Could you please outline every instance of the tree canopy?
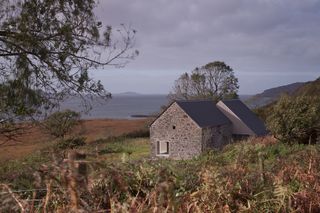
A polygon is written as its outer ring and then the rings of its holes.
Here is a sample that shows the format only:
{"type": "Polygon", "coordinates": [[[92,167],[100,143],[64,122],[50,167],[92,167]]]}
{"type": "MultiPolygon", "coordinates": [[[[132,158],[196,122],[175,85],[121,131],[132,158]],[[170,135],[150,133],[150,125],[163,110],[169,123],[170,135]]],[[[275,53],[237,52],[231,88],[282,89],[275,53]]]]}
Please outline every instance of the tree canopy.
{"type": "Polygon", "coordinates": [[[123,25],[115,30],[110,26],[105,26],[96,17],[93,11],[97,4],[95,0],[70,0],[66,1],[56,0],[0,0],[0,103],[0,126],[6,124],[11,119],[15,120],[35,113],[39,107],[43,109],[53,107],[67,95],[81,95],[96,94],[106,98],[110,97],[109,93],[105,91],[100,81],[93,80],[89,74],[92,69],[109,65],[121,67],[139,53],[133,49],[135,32],[137,31],[123,25]]]}
{"type": "Polygon", "coordinates": [[[195,68],[190,74],[186,73],[182,74],[175,82],[173,90],[169,96],[172,100],[183,100],[206,99],[211,99],[217,101],[223,99],[237,98],[239,96],[237,94],[239,86],[238,85],[238,80],[235,76],[232,68],[223,62],[219,61],[215,61],[207,64],[199,68],[195,68]]]}

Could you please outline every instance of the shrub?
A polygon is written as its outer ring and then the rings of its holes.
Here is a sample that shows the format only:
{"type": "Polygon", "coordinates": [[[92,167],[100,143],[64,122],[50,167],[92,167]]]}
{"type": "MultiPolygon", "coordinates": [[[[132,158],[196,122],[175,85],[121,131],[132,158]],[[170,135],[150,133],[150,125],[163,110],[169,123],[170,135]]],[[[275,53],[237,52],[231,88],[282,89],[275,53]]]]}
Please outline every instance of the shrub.
{"type": "Polygon", "coordinates": [[[138,138],[149,137],[150,135],[149,129],[139,129],[141,130],[137,130],[123,135],[124,137],[129,138],[138,138]]]}
{"type": "Polygon", "coordinates": [[[315,142],[317,137],[319,134],[320,120],[319,116],[320,112],[320,99],[316,97],[310,97],[302,96],[296,97],[282,96],[278,102],[274,106],[269,117],[267,119],[267,124],[269,129],[273,134],[276,138],[283,142],[292,144],[293,143],[302,143],[315,142]]]}
{"type": "Polygon", "coordinates": [[[53,136],[57,138],[64,138],[66,134],[67,134],[76,126],[80,123],[80,113],[69,110],[64,110],[66,111],[62,111],[56,112],[51,115],[45,120],[44,125],[45,128],[48,133],[53,136]]]}
{"type": "Polygon", "coordinates": [[[85,145],[85,142],[86,138],[84,137],[74,137],[76,138],[72,138],[61,140],[58,142],[57,147],[60,149],[72,149],[85,145]]]}

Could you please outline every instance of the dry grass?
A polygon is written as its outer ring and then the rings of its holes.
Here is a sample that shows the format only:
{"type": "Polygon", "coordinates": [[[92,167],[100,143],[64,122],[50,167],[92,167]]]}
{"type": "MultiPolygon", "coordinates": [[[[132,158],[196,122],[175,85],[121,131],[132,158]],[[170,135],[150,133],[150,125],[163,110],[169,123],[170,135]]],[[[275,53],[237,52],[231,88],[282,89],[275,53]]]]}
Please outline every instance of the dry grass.
{"type": "MultiPolygon", "coordinates": [[[[36,151],[44,148],[50,145],[53,139],[48,135],[44,133],[39,127],[34,126],[30,126],[25,132],[25,133],[18,137],[14,140],[9,141],[5,138],[0,138],[1,149],[0,150],[0,162],[9,160],[20,159],[27,156],[36,151]]],[[[106,138],[112,136],[117,136],[144,128],[147,124],[148,121],[145,119],[129,120],[121,120],[103,119],[98,120],[84,120],[81,126],[78,127],[76,131],[80,135],[86,137],[88,142],[94,141],[101,138],[106,138]]]]}
{"type": "Polygon", "coordinates": [[[37,192],[22,196],[15,192],[7,185],[3,185],[2,204],[18,209],[24,209],[28,212],[129,212],[224,212],[320,212],[320,204],[320,149],[319,145],[297,145],[291,146],[273,142],[272,137],[262,139],[251,139],[245,142],[229,145],[221,151],[215,151],[189,161],[150,160],[146,159],[122,162],[119,158],[114,158],[111,163],[102,157],[123,152],[138,152],[140,147],[142,151],[148,139],[131,139],[120,142],[108,144],[107,140],[99,150],[105,150],[107,154],[99,153],[94,158],[93,150],[84,150],[80,153],[69,153],[63,160],[56,157],[54,161],[43,166],[35,171],[35,188],[44,188],[46,192],[37,192]],[[34,198],[38,199],[37,203],[33,203],[34,198]],[[87,156],[82,153],[86,151],[87,156]]]}
{"type": "Polygon", "coordinates": [[[103,119],[99,120],[86,120],[84,123],[83,133],[85,137],[87,137],[88,141],[93,141],[102,138],[107,138],[111,136],[117,136],[135,131],[139,130],[143,128],[147,127],[147,122],[149,122],[145,119],[127,120],[116,120],[106,119],[103,119]]]}

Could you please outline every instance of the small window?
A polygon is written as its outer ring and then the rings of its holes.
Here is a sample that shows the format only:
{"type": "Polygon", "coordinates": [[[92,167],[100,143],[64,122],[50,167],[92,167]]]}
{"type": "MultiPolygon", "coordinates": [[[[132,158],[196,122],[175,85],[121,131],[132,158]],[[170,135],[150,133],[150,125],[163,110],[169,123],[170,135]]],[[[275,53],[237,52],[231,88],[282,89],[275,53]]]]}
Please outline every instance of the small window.
{"type": "Polygon", "coordinates": [[[157,144],[157,154],[160,155],[168,155],[169,153],[169,142],[162,142],[158,141],[157,144]]]}
{"type": "Polygon", "coordinates": [[[174,125],[173,124],[172,129],[176,129],[176,126],[174,125]]]}

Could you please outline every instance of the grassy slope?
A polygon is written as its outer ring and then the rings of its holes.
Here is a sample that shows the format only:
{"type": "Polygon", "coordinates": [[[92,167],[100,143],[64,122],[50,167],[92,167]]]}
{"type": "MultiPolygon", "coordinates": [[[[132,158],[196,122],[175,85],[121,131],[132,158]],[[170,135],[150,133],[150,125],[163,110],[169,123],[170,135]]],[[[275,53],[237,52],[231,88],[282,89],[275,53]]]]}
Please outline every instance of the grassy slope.
{"type": "MultiPolygon", "coordinates": [[[[98,184],[99,188],[94,188],[88,191],[78,188],[84,199],[92,200],[93,194],[100,193],[102,189],[106,190],[111,194],[110,201],[114,206],[113,211],[128,211],[133,201],[137,210],[152,211],[156,208],[161,212],[168,208],[173,211],[179,211],[186,212],[187,207],[196,212],[229,211],[248,211],[265,212],[303,210],[315,212],[320,210],[320,164],[320,150],[318,145],[311,146],[301,145],[291,146],[274,143],[270,138],[264,139],[257,139],[226,146],[222,151],[215,151],[194,159],[186,161],[150,160],[146,158],[149,154],[149,138],[129,138],[122,137],[105,140],[99,140],[88,146],[82,147],[81,150],[87,152],[90,169],[86,175],[92,187],[98,184]]],[[[41,163],[50,161],[49,155],[45,152],[35,154],[22,161],[14,161],[0,167],[0,182],[10,183],[14,189],[23,189],[34,188],[32,174],[41,163]]],[[[60,203],[58,197],[64,195],[57,193],[56,198],[51,201],[60,203]]],[[[56,187],[60,187],[65,191],[69,191],[57,183],[56,187]]],[[[97,205],[97,202],[90,205],[97,205]]]]}
{"type": "MultiPolygon", "coordinates": [[[[120,163],[124,161],[139,159],[149,156],[149,138],[127,138],[120,136],[118,137],[112,137],[108,139],[99,139],[91,143],[77,149],[75,150],[88,154],[89,160],[94,161],[98,161],[108,163],[118,162],[120,163]]],[[[32,179],[31,174],[43,165],[51,163],[54,157],[62,158],[66,157],[67,150],[56,150],[55,145],[56,142],[23,158],[19,159],[6,161],[7,162],[2,161],[0,165],[0,183],[4,182],[12,184],[16,188],[32,188],[32,179]],[[21,177],[22,184],[18,181],[21,177]]]]}

